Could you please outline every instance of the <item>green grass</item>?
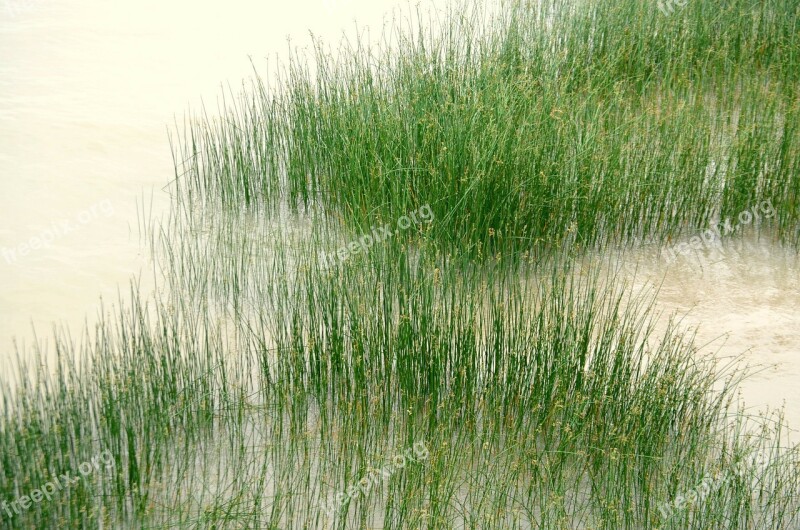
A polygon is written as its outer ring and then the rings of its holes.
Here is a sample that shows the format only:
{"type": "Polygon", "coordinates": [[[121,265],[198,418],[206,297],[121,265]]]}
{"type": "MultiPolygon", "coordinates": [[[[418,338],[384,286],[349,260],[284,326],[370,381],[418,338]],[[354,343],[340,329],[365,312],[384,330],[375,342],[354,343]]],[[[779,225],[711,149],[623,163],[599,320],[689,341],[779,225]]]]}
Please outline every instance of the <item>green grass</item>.
{"type": "MultiPolygon", "coordinates": [[[[500,527],[629,528],[660,524],[658,505],[690,489],[715,470],[729,470],[755,446],[769,447],[774,467],[726,484],[702,504],[675,517],[665,528],[707,527],[708,521],[735,521],[730,527],[776,527],[773,520],[796,521],[798,497],[797,450],[780,448],[780,433],[764,432],[747,439],[743,425],[747,420],[730,401],[741,372],[716,373],[712,360],[698,356],[690,338],[672,328],[660,334],[654,332],[652,298],[632,296],[613,278],[579,274],[558,261],[548,266],[501,264],[488,270],[465,265],[444,267],[426,252],[407,253],[390,245],[335,271],[318,271],[313,256],[280,251],[269,271],[278,278],[303,259],[296,281],[256,291],[232,290],[203,312],[189,306],[133,307],[120,312],[115,328],[100,328],[96,342],[83,352],[85,371],[72,377],[58,376],[16,394],[5,410],[1,442],[6,499],[38,486],[54,465],[57,471],[74,469],[102,448],[112,452],[118,465],[104,476],[92,475],[72,491],[13,521],[16,527],[51,527],[60,519],[73,527],[96,526],[99,519],[149,528],[321,528],[326,513],[318,506],[418,440],[426,441],[431,457],[392,475],[378,491],[345,505],[329,523],[338,529],[383,524],[388,528],[500,527]],[[247,308],[223,323],[224,308],[247,308]],[[54,382],[65,379],[63,390],[53,395],[54,382]],[[760,479],[758,493],[743,484],[760,479]]],[[[264,262],[253,258],[248,274],[256,277],[264,262]]]]}
{"type": "Polygon", "coordinates": [[[597,1],[567,9],[566,4],[518,5],[498,18],[483,19],[473,5],[436,30],[426,23],[410,34],[398,21],[386,36],[390,50],[351,42],[337,62],[317,42],[316,71],[296,57],[276,90],[259,80],[215,119],[189,122],[175,145],[177,194],[170,217],[150,227],[159,290],[150,297],[132,283],[130,301],[108,309],[84,341],[53,337],[58,363],[47,367],[23,349],[18,374],[3,377],[0,411],[0,501],[12,501],[107,450],[116,466],[84,476],[75,485],[11,518],[0,509],[3,528],[588,528],[796,528],[800,522],[800,454],[779,414],[750,416],[734,398],[745,373],[736,363],[721,365],[674,323],[663,329],[652,292],[636,294],[618,276],[576,266],[586,248],[607,252],[645,236],[664,241],[692,234],[769,199],[777,215],[759,227],[763,235],[795,246],[798,241],[797,6],[787,2],[693,2],[667,18],[654,5],[597,1]],[[435,217],[327,269],[318,257],[429,203],[435,217]],[[320,506],[421,440],[430,456],[396,471],[367,494],[353,497],[332,515],[320,506]],[[664,519],[660,508],[717,474],[722,479],[701,501],[664,519]],[[765,454],[768,465],[734,472],[753,453],[765,454]]]}
{"type": "Polygon", "coordinates": [[[565,2],[545,2],[543,7],[519,6],[484,23],[480,9],[454,16],[440,30],[407,35],[399,23],[388,30],[393,46],[376,50],[367,43],[344,42],[337,58],[317,43],[311,70],[303,55],[289,63],[277,89],[261,83],[216,126],[196,125],[185,132],[185,186],[190,193],[234,207],[256,204],[324,205],[331,215],[340,215],[353,227],[363,227],[398,217],[429,203],[439,219],[430,237],[446,249],[478,256],[500,252],[547,252],[576,241],[586,247],[644,237],[665,240],[706,228],[714,217],[733,216],[768,199],[782,212],[773,224],[776,238],[796,244],[798,239],[799,150],[796,58],[798,54],[797,5],[787,2],[694,2],[668,18],[653,5],[597,1],[569,10],[565,2]],[[548,9],[561,13],[552,21],[548,9]]]}

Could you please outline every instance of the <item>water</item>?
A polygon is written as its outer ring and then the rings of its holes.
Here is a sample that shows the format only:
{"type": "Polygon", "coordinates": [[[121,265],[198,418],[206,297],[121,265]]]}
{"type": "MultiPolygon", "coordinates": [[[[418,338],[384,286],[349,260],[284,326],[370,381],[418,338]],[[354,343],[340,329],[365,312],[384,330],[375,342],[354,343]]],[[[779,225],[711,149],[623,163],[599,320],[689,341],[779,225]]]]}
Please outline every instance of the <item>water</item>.
{"type": "MultiPolygon", "coordinates": [[[[341,0],[303,0],[276,5],[249,0],[226,2],[139,2],[123,5],[87,0],[5,0],[0,5],[0,220],[0,370],[13,350],[12,338],[30,344],[33,324],[39,336],[47,335],[55,322],[77,331],[94,320],[101,299],[114,302],[134,273],[148,275],[149,261],[140,228],[145,218],[160,216],[169,205],[169,184],[174,172],[167,131],[176,121],[182,123],[186,112],[204,108],[213,116],[223,89],[236,91],[255,68],[268,77],[277,53],[287,56],[289,35],[293,46],[309,44],[309,33],[334,42],[346,31],[354,31],[354,20],[378,30],[385,15],[402,2],[341,0]]],[[[424,2],[423,7],[441,5],[445,2],[424,2]]]]}
{"type": "MultiPolygon", "coordinates": [[[[77,331],[98,312],[100,298],[113,302],[132,276],[147,271],[151,264],[139,230],[145,218],[161,216],[167,209],[173,169],[167,129],[188,110],[205,107],[214,115],[221,89],[230,86],[235,92],[256,65],[264,74],[277,52],[286,55],[288,34],[293,45],[308,43],[308,32],[332,42],[357,19],[360,29],[370,25],[375,37],[386,13],[401,2],[348,0],[301,0],[273,5],[246,0],[222,3],[177,1],[167,3],[146,1],[120,5],[89,1],[7,0],[0,8],[0,183],[0,369],[13,350],[12,338],[30,343],[32,323],[42,336],[57,322],[77,331]]],[[[688,312],[682,324],[698,328],[698,343],[726,358],[741,355],[746,362],[764,367],[742,387],[745,402],[756,410],[786,404],[789,424],[800,427],[800,287],[797,281],[800,271],[796,254],[768,241],[745,241],[724,257],[703,250],[702,256],[682,257],[670,264],[646,252],[621,264],[631,275],[638,264],[637,286],[662,284],[658,300],[662,310],[688,312]]],[[[445,2],[422,2],[423,8],[445,2]]]]}
{"type": "Polygon", "coordinates": [[[757,238],[753,233],[743,233],[740,237],[681,254],[672,260],[652,247],[647,246],[619,257],[615,255],[594,256],[586,259],[609,270],[620,271],[620,280],[629,282],[634,290],[657,289],[656,306],[662,314],[660,329],[665,330],[669,315],[676,315],[683,329],[695,331],[699,355],[715,354],[720,361],[720,368],[735,359],[753,372],[741,385],[741,396],[749,412],[755,414],[768,408],[772,410],[785,406],[786,420],[792,428],[800,428],[800,278],[800,258],[795,250],[785,248],[765,237],[757,238]]]}

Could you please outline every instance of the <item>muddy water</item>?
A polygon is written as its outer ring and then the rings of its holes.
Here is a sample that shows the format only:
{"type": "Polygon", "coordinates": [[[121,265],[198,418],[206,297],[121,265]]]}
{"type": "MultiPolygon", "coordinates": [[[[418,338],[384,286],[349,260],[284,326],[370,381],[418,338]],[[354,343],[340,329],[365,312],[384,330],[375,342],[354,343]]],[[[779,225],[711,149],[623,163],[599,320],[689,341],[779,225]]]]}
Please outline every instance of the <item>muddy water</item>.
{"type": "MultiPolygon", "coordinates": [[[[401,2],[349,0],[301,0],[276,4],[246,0],[226,2],[148,1],[120,4],[86,0],[3,0],[0,4],[0,274],[0,371],[13,350],[12,338],[30,344],[33,323],[40,337],[48,334],[53,323],[65,324],[77,334],[86,320],[93,322],[102,295],[106,302],[116,300],[119,288],[124,293],[132,276],[150,268],[145,242],[139,238],[143,219],[161,215],[168,206],[173,167],[167,128],[203,106],[213,116],[223,87],[236,92],[255,67],[267,77],[278,53],[287,56],[289,35],[293,46],[307,46],[309,32],[333,42],[358,20],[360,27],[380,28],[384,16],[401,2]]],[[[428,0],[422,6],[445,4],[428,0]]]]}
{"type": "MultiPolygon", "coordinates": [[[[307,43],[308,30],[331,42],[355,20],[376,29],[396,2],[351,0],[302,0],[274,5],[248,0],[224,3],[143,1],[119,6],[100,2],[48,0],[6,0],[0,7],[0,314],[0,371],[12,350],[12,336],[29,343],[32,323],[41,336],[57,321],[76,331],[98,311],[100,297],[113,301],[132,276],[151,267],[146,244],[138,235],[144,218],[160,216],[168,206],[173,167],[166,128],[202,103],[213,114],[222,83],[235,88],[252,72],[252,64],[274,65],[274,54],[287,51],[286,36],[293,35],[293,43],[307,43]]],[[[622,267],[639,287],[661,284],[658,302],[666,312],[686,313],[682,324],[698,330],[698,343],[724,357],[739,356],[760,370],[743,385],[743,399],[754,410],[785,405],[789,424],[800,427],[800,268],[796,254],[768,241],[745,236],[738,243],[679,256],[670,264],[648,248],[618,261],[602,255],[593,259],[622,267]]],[[[422,2],[426,5],[441,5],[446,2],[422,2]]]]}
{"type": "Polygon", "coordinates": [[[699,348],[698,355],[715,354],[720,360],[720,366],[736,358],[753,372],[741,385],[741,397],[749,412],[755,414],[785,406],[786,419],[792,428],[800,429],[800,259],[797,252],[783,247],[765,237],[759,238],[745,232],[725,240],[671,255],[646,246],[638,250],[615,256],[604,255],[587,258],[587,262],[601,265],[604,269],[620,271],[620,280],[629,282],[633,290],[658,289],[655,308],[662,312],[661,324],[665,328],[669,315],[675,315],[684,329],[696,331],[696,344],[699,348]]]}

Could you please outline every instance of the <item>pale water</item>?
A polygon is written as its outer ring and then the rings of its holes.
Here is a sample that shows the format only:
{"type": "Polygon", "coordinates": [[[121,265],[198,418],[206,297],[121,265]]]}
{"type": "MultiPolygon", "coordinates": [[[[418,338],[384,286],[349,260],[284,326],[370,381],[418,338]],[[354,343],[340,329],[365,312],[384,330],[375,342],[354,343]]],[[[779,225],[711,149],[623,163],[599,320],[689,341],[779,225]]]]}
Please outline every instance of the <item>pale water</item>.
{"type": "MultiPolygon", "coordinates": [[[[0,370],[6,367],[13,339],[30,344],[32,323],[41,339],[49,333],[53,323],[65,324],[78,335],[87,317],[91,326],[102,296],[106,303],[116,301],[118,290],[127,291],[129,279],[136,273],[150,279],[146,242],[140,237],[145,219],[157,218],[169,207],[169,183],[175,176],[167,129],[182,123],[187,112],[215,114],[223,90],[237,92],[256,66],[260,75],[270,77],[277,53],[286,58],[290,47],[309,46],[309,33],[335,43],[344,32],[364,31],[368,25],[377,35],[386,15],[405,2],[340,0],[302,0],[276,3],[236,0],[229,2],[184,1],[156,2],[151,0],[122,4],[85,0],[0,0],[0,227],[0,370]]],[[[423,6],[441,6],[445,3],[428,1],[423,6]]]]}
{"type": "MultiPolygon", "coordinates": [[[[151,267],[146,244],[140,236],[145,219],[157,218],[167,209],[173,169],[167,129],[188,110],[200,110],[202,103],[214,115],[221,89],[230,85],[234,93],[256,65],[262,73],[288,50],[287,34],[294,44],[308,45],[308,31],[331,42],[356,21],[376,33],[395,1],[303,0],[273,4],[243,0],[228,2],[136,2],[120,5],[95,1],[8,0],[0,6],[0,296],[0,355],[4,366],[13,351],[12,337],[30,343],[32,323],[43,337],[54,323],[63,323],[75,332],[97,312],[101,295],[107,302],[116,300],[118,290],[127,291],[129,279],[151,267]]],[[[698,343],[723,357],[742,356],[745,361],[764,368],[742,387],[744,402],[755,410],[785,405],[790,426],[800,426],[800,269],[796,253],[770,242],[745,239],[721,255],[707,250],[669,263],[647,250],[618,262],[616,258],[596,257],[611,267],[621,266],[638,287],[661,285],[658,304],[665,312],[688,312],[682,325],[698,328],[698,343]]]]}

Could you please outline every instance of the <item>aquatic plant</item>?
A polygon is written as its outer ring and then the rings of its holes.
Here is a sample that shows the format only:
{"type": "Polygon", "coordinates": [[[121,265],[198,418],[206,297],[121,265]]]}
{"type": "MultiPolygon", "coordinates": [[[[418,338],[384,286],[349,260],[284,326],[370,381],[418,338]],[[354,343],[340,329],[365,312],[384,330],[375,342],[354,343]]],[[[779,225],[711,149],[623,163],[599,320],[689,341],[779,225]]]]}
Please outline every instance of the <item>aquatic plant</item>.
{"type": "Polygon", "coordinates": [[[609,253],[616,243],[690,235],[768,200],[775,212],[759,229],[788,243],[798,242],[797,6],[789,2],[693,1],[667,17],[654,5],[598,0],[573,5],[563,2],[522,3],[485,20],[478,5],[408,33],[398,22],[386,35],[386,49],[351,42],[334,58],[317,42],[314,69],[296,56],[275,88],[260,79],[216,119],[186,123],[176,144],[175,202],[168,218],[149,227],[159,289],[150,296],[134,283],[127,301],[103,310],[98,326],[78,340],[56,333],[50,349],[19,350],[19,372],[0,379],[0,500],[12,502],[104,453],[114,461],[43,501],[0,515],[6,528],[263,528],[792,528],[800,524],[800,461],[780,415],[753,417],[740,408],[733,394],[746,372],[695,347],[692,334],[673,324],[659,327],[652,291],[635,293],[615,275],[584,268],[574,259],[591,246],[609,253]],[[322,258],[426,205],[433,221],[408,227],[337,261],[322,258]],[[427,457],[396,464],[395,456],[422,442],[427,457]],[[378,472],[383,478],[365,491],[358,485],[378,472]],[[763,454],[760,466],[742,465],[763,454]]]}

